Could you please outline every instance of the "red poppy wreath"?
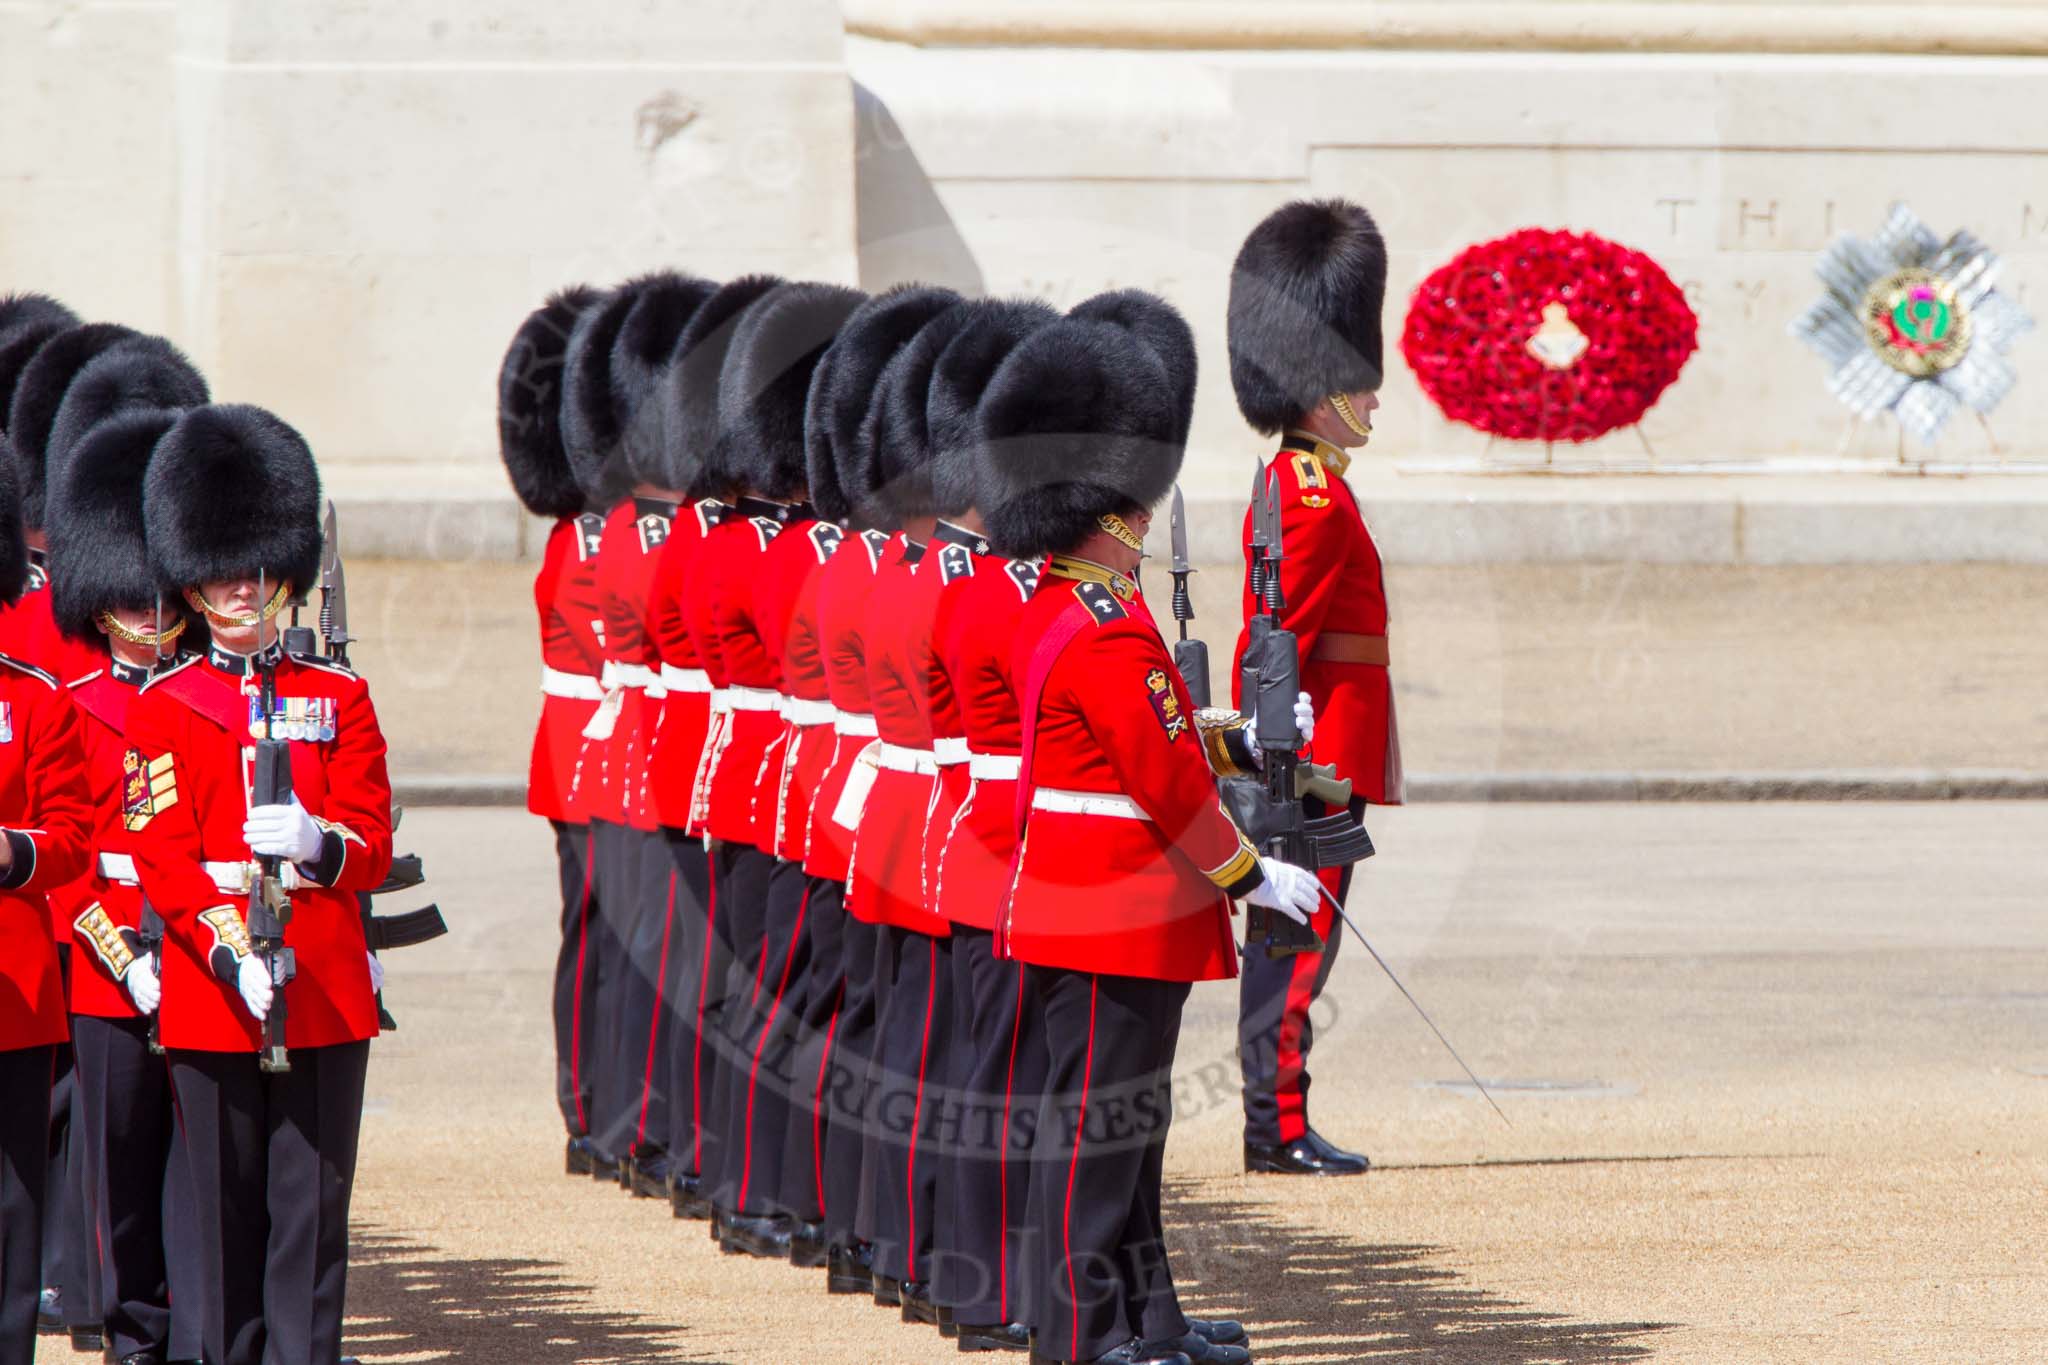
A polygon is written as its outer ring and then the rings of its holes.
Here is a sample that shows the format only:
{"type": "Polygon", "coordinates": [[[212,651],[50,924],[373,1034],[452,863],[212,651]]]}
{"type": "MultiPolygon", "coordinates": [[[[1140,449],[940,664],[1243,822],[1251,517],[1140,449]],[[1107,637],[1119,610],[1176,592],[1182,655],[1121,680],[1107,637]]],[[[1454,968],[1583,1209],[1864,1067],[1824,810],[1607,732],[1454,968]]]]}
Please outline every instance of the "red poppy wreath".
{"type": "Polygon", "coordinates": [[[1637,422],[1674,380],[1697,347],[1697,318],[1669,276],[1649,256],[1592,234],[1526,229],[1467,249],[1427,278],[1413,296],[1402,338],[1402,354],[1423,388],[1448,418],[1507,439],[1583,442],[1637,422]]]}

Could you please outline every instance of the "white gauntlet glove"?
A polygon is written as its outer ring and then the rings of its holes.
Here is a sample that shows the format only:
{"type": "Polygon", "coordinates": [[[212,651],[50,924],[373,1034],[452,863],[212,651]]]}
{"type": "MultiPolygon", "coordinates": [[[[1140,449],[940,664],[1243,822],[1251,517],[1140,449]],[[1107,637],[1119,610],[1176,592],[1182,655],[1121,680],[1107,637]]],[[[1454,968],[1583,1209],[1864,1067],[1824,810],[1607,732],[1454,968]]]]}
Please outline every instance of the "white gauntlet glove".
{"type": "Polygon", "coordinates": [[[1301,735],[1303,744],[1313,741],[1315,727],[1315,713],[1310,694],[1304,691],[1299,693],[1293,709],[1296,726],[1301,735]]]}
{"type": "Polygon", "coordinates": [[[129,966],[122,979],[134,1005],[144,1015],[155,1012],[160,1004],[161,991],[159,978],[151,956],[144,954],[136,957],[129,966]]]}
{"type": "Polygon", "coordinates": [[[381,992],[385,977],[385,970],[374,952],[366,953],[373,993],[381,992]]]}
{"type": "Polygon", "coordinates": [[[284,858],[296,863],[309,862],[319,857],[322,841],[322,831],[294,796],[290,803],[256,806],[249,811],[243,830],[245,841],[254,854],[284,858]]]}
{"type": "Polygon", "coordinates": [[[1249,904],[1277,911],[1299,924],[1306,925],[1320,898],[1320,884],[1314,874],[1297,866],[1270,858],[1260,858],[1264,880],[1244,897],[1249,904]]]}
{"type": "Polygon", "coordinates": [[[240,960],[237,971],[237,984],[244,1003],[254,1018],[260,1023],[264,1021],[271,1006],[274,992],[268,969],[262,959],[253,953],[240,960]]]}

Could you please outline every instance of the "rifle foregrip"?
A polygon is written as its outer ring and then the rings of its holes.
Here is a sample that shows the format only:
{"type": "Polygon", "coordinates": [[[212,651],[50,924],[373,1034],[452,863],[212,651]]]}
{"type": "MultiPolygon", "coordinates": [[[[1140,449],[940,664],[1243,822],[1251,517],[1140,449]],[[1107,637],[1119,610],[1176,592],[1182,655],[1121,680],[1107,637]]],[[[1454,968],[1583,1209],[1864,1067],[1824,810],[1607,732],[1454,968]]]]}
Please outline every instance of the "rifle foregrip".
{"type": "Polygon", "coordinates": [[[1176,642],[1173,652],[1176,665],[1197,708],[1205,708],[1211,705],[1209,658],[1206,642],[1194,638],[1176,642]]]}

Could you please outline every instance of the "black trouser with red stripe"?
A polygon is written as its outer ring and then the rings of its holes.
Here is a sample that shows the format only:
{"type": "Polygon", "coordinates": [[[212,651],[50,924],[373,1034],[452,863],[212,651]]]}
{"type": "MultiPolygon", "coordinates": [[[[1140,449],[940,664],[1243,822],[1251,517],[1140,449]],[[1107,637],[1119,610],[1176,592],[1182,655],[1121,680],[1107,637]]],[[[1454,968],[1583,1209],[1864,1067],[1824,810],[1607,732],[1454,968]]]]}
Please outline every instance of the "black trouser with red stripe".
{"type": "Polygon", "coordinates": [[[935,1301],[952,1308],[957,1322],[978,1326],[1029,1320],[1027,1257],[1033,1137],[1048,1061],[1039,1002],[1032,996],[1024,964],[995,957],[992,932],[955,925],[951,942],[953,1008],[948,1161],[940,1182],[941,1214],[937,1224],[933,1284],[935,1301]]]}
{"type": "Polygon", "coordinates": [[[775,858],[768,875],[761,951],[753,986],[734,1030],[736,1112],[728,1115],[728,1149],[737,1154],[738,1173],[732,1210],[746,1215],[765,1216],[795,1212],[783,1197],[784,1157],[791,1130],[798,1126],[796,1039],[804,1010],[810,945],[806,932],[812,884],[798,862],[775,858]]]}
{"type": "MultiPolygon", "coordinates": [[[[1323,951],[1270,959],[1255,947],[1243,954],[1240,982],[1240,1050],[1246,1142],[1273,1145],[1292,1143],[1307,1131],[1307,1099],[1311,1080],[1306,1066],[1313,1041],[1312,1009],[1328,981],[1345,931],[1327,902],[1321,903],[1310,924],[1325,943],[1323,951]]],[[[1338,869],[1325,869],[1317,875],[1341,904],[1346,899],[1355,864],[1338,869]]],[[[1311,817],[1322,815],[1325,808],[1312,800],[1306,803],[1311,817]]],[[[1362,815],[1366,803],[1361,799],[1351,803],[1354,816],[1362,815]]]]}
{"type": "Polygon", "coordinates": [[[50,1045],[0,1050],[0,1129],[0,1365],[31,1365],[35,1354],[38,1302],[42,1284],[42,1242],[50,1144],[49,1108],[56,1048],[50,1045]]]}
{"type": "Polygon", "coordinates": [[[792,991],[801,1008],[789,1017],[791,1057],[788,1068],[793,1088],[790,1120],[782,1155],[781,1204],[800,1221],[824,1223],[828,1199],[826,1163],[830,1117],[828,1090],[839,1037],[839,1018],[844,989],[844,941],[848,919],[843,909],[844,884],[807,876],[802,981],[792,991]]]}
{"type": "Polygon", "coordinates": [[[886,939],[882,928],[847,915],[842,916],[841,959],[842,994],[826,1067],[824,1091],[826,1111],[823,1161],[823,1209],[827,1238],[836,1245],[847,1246],[872,1237],[873,1204],[868,1149],[871,1126],[871,1076],[878,1021],[878,975],[886,939]]]}
{"type": "MultiPolygon", "coordinates": [[[[188,1160],[178,1146],[166,1059],[150,1052],[148,1019],[77,1016],[72,1020],[78,1082],[74,1111],[94,1214],[93,1243],[99,1250],[101,1293],[93,1307],[116,1360],[144,1350],[169,1359],[172,1308],[169,1266],[174,1258],[183,1272],[194,1257],[189,1228],[166,1223],[167,1186],[190,1178],[171,1163],[188,1160]]],[[[202,1296],[180,1295],[179,1314],[197,1316],[202,1312],[202,1296]]],[[[183,1342],[197,1341],[197,1329],[178,1333],[183,1342]]]]}
{"type": "Polygon", "coordinates": [[[1154,1342],[1178,1339],[1188,1331],[1168,1268],[1160,1206],[1165,1143],[1172,1116],[1171,1070],[1189,984],[1033,967],[1028,975],[1042,1006],[1049,1058],[1048,1080],[1035,1128],[1031,1245],[1036,1252],[1033,1285],[1038,1356],[1057,1361],[1091,1360],[1135,1337],[1154,1342]]]}
{"type": "Polygon", "coordinates": [[[596,892],[595,839],[590,825],[551,821],[556,845],[561,895],[561,940],[555,969],[553,1003],[558,1105],[568,1132],[573,1136],[587,1135],[591,1129],[593,1067],[599,1035],[600,967],[607,953],[600,943],[604,930],[596,892]]]}
{"type": "Polygon", "coordinates": [[[940,1095],[951,991],[948,940],[889,926],[882,931],[893,952],[894,972],[882,997],[872,1076],[875,1096],[870,1125],[876,1135],[874,1178],[874,1265],[881,1273],[908,1281],[929,1280],[938,1169],[940,1095]]]}
{"type": "Polygon", "coordinates": [[[734,1213],[745,1169],[744,1132],[746,1089],[751,1051],[747,1023],[756,1006],[757,985],[763,976],[768,914],[768,893],[774,858],[749,844],[719,843],[713,852],[717,924],[725,969],[716,1022],[708,1022],[703,1043],[707,1053],[715,1052],[715,1069],[709,1078],[716,1100],[708,1125],[702,1189],[718,1209],[734,1213]]]}
{"type": "Polygon", "coordinates": [[[713,931],[717,910],[713,889],[713,861],[701,838],[668,828],[664,833],[667,852],[677,878],[677,941],[671,949],[675,980],[672,1041],[669,1050],[667,1149],[679,1174],[697,1174],[706,1141],[716,1146],[716,1137],[705,1134],[706,1106],[714,1102],[705,1077],[715,1075],[717,1049],[703,1038],[707,1015],[715,1026],[723,993],[726,959],[718,937],[713,931]]]}
{"type": "Polygon", "coordinates": [[[664,1154],[672,1125],[670,1106],[676,999],[684,971],[683,926],[693,915],[682,903],[689,891],[663,835],[628,829],[626,833],[625,876],[635,901],[631,932],[625,943],[626,970],[621,980],[619,1043],[627,1103],[616,1116],[619,1127],[607,1130],[599,1145],[609,1152],[631,1154],[645,1162],[664,1154]]]}
{"type": "Polygon", "coordinates": [[[639,1073],[632,1069],[622,1030],[630,966],[626,946],[633,925],[635,864],[630,855],[630,831],[617,821],[593,819],[590,823],[596,905],[591,918],[589,946],[598,954],[592,980],[596,996],[596,1035],[585,1055],[589,1061],[587,1114],[591,1139],[608,1158],[625,1156],[624,1141],[629,1137],[638,1095],[639,1073]]]}
{"type": "Polygon", "coordinates": [[[367,1041],[291,1050],[289,1073],[265,1074],[254,1053],[171,1050],[169,1057],[190,1162],[199,1257],[209,1290],[205,1300],[205,1359],[212,1365],[260,1365],[266,1361],[318,1363],[339,1360],[346,1288],[348,1221],[369,1045],[367,1041]]]}

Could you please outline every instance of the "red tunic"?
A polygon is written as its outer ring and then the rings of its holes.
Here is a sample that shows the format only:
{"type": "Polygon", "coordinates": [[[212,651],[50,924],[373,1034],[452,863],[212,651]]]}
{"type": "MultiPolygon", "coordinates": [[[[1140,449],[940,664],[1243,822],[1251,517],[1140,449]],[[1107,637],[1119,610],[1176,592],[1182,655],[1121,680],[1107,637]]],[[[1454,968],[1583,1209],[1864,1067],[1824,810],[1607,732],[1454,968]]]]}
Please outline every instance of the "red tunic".
{"type": "Polygon", "coordinates": [[[669,534],[675,504],[655,497],[632,497],[619,502],[606,517],[597,555],[596,582],[602,621],[605,696],[588,728],[579,767],[576,797],[588,819],[603,819],[649,832],[657,828],[647,776],[651,702],[659,702],[658,655],[648,630],[647,605],[661,546],[669,534]]]}
{"type": "Polygon", "coordinates": [[[39,550],[30,552],[29,579],[21,597],[13,604],[0,608],[0,653],[46,671],[61,682],[77,679],[103,666],[106,657],[104,647],[95,641],[82,641],[66,636],[58,628],[53,617],[47,577],[39,550]]]}
{"type": "Polygon", "coordinates": [[[574,802],[576,765],[583,751],[583,733],[602,694],[600,679],[603,658],[595,573],[604,517],[589,513],[557,521],[549,536],[534,586],[542,659],[542,707],[531,752],[528,789],[528,811],[549,819],[573,823],[585,818],[574,802]]]}
{"type": "Polygon", "coordinates": [[[908,544],[879,570],[870,594],[864,628],[870,696],[879,738],[879,771],[861,809],[851,859],[846,908],[855,918],[943,937],[950,933],[949,923],[929,909],[924,837],[938,793],[927,689],[933,615],[942,584],[938,555],[916,544],[908,544]]]}
{"type": "MultiPolygon", "coordinates": [[[[234,986],[215,976],[207,959],[221,937],[245,932],[246,894],[222,891],[207,864],[248,863],[252,858],[241,832],[249,807],[250,717],[258,683],[208,656],[160,675],[145,686],[128,711],[128,737],[141,780],[129,785],[123,808],[144,893],[167,923],[159,1036],[166,1047],[214,1051],[256,1051],[262,1033],[234,986]]],[[[372,1038],[379,1031],[357,896],[383,882],[392,860],[391,795],[385,744],[365,683],[347,669],[285,655],[275,666],[278,699],[310,698],[330,712],[334,738],[294,739],[290,746],[294,796],[329,829],[319,859],[300,869],[284,941],[296,952],[297,978],[286,986],[288,1047],[315,1047],[372,1038]]]]}
{"type": "Polygon", "coordinates": [[[1027,738],[1024,781],[1032,790],[1010,896],[998,932],[1000,952],[1022,961],[1052,967],[1173,981],[1197,981],[1235,976],[1237,959],[1229,900],[1259,883],[1258,857],[1225,812],[1193,719],[1193,704],[1141,596],[1121,596],[1099,582],[1075,582],[1056,559],[1019,621],[1013,656],[1025,712],[1036,717],[1027,738]],[[1040,643],[1077,625],[1067,644],[1047,662],[1040,643]]]}
{"type": "Polygon", "coordinates": [[[805,868],[808,875],[843,882],[849,877],[853,831],[833,818],[857,757],[876,734],[866,661],[866,617],[868,601],[883,565],[894,556],[901,539],[876,530],[866,530],[848,537],[842,552],[835,554],[818,576],[817,605],[818,636],[827,694],[834,708],[835,743],[811,801],[805,868]]]}
{"type": "Polygon", "coordinates": [[[838,738],[828,694],[818,629],[818,591],[824,569],[846,538],[845,530],[834,523],[811,520],[789,528],[768,550],[768,581],[778,602],[787,598],[787,610],[771,610],[763,616],[765,643],[780,660],[784,729],[783,749],[777,769],[772,829],[764,822],[761,834],[777,856],[802,863],[807,853],[812,799],[835,751],[838,738]]]}
{"type": "Polygon", "coordinates": [[[73,948],[69,987],[71,1012],[105,1018],[133,1018],[139,1015],[121,979],[135,957],[142,899],[134,871],[130,838],[123,820],[124,760],[129,748],[125,735],[128,710],[148,672],[108,661],[98,670],[70,684],[70,693],[82,716],[81,733],[85,754],[87,792],[93,819],[91,856],[82,877],[51,895],[51,905],[66,923],[73,948]]]}
{"type": "MultiPolygon", "coordinates": [[[[1352,780],[1354,794],[1376,804],[1399,804],[1402,798],[1401,764],[1389,669],[1377,664],[1315,660],[1317,642],[1326,631],[1385,639],[1389,625],[1381,559],[1349,486],[1323,462],[1333,449],[1305,436],[1291,434],[1270,465],[1281,517],[1283,549],[1281,579],[1286,605],[1280,623],[1298,637],[1301,682],[1316,708],[1316,736],[1310,754],[1316,762],[1334,764],[1338,777],[1352,780]]],[[[1246,623],[1255,614],[1249,585],[1251,514],[1248,510],[1244,533],[1248,576],[1242,602],[1246,623]]],[[[1241,630],[1232,667],[1232,697],[1241,704],[1236,660],[1241,659],[1247,636],[1241,630]]]]}
{"type": "Polygon", "coordinates": [[[648,600],[648,627],[659,657],[664,692],[656,732],[649,752],[649,785],[656,818],[662,826],[700,834],[702,825],[691,820],[692,795],[710,726],[713,683],[697,645],[685,609],[687,589],[707,536],[731,508],[707,497],[679,511],[663,546],[648,600]]]}
{"type": "MultiPolygon", "coordinates": [[[[766,515],[740,515],[721,522],[707,537],[683,604],[700,652],[721,694],[715,704],[720,710],[698,784],[705,829],[718,840],[763,847],[755,796],[767,782],[764,776],[781,753],[780,661],[764,644],[756,598],[769,547],[781,532],[782,524],[766,515]]],[[[772,802],[763,802],[760,814],[773,823],[772,802]]],[[[739,511],[746,512],[753,501],[743,499],[739,511]]]]}
{"type": "Polygon", "coordinates": [[[911,668],[922,668],[922,677],[914,677],[913,697],[922,708],[931,739],[938,774],[921,841],[925,909],[951,922],[939,905],[939,868],[946,841],[971,786],[968,742],[956,690],[938,645],[943,633],[949,629],[958,598],[974,579],[977,558],[987,553],[986,541],[941,521],[931,547],[939,582],[928,626],[911,637],[911,668]]]}
{"type": "Polygon", "coordinates": [[[15,659],[0,656],[0,826],[13,854],[11,866],[0,876],[0,1051],[59,1043],[68,1036],[65,997],[46,896],[82,875],[89,857],[92,814],[88,801],[84,747],[77,708],[52,676],[15,659]]]}
{"type": "Polygon", "coordinates": [[[948,678],[970,754],[968,791],[941,840],[937,879],[937,909],[951,922],[993,931],[999,903],[1009,886],[1016,843],[1015,812],[1016,769],[1021,748],[1021,728],[1012,659],[1013,641],[1025,606],[1038,586],[1039,563],[977,556],[971,577],[943,597],[934,632],[934,652],[948,678]]]}

